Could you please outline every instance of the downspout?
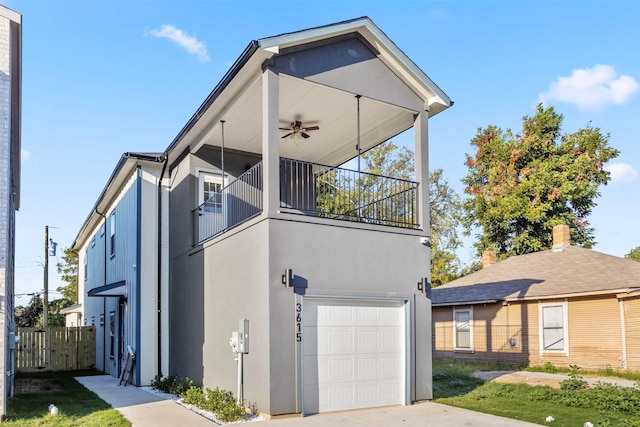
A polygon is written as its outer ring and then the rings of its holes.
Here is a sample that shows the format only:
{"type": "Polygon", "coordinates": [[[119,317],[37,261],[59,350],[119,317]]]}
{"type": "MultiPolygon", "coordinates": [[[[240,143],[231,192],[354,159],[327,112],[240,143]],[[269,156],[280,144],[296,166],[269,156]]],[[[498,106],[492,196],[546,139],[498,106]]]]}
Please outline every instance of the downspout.
{"type": "MultiPolygon", "coordinates": [[[[103,235],[104,247],[104,252],[103,275],[104,279],[103,281],[103,285],[107,285],[107,240],[106,219],[106,215],[100,212],[95,208],[95,212],[103,218],[104,231],[103,235]]],[[[106,299],[107,298],[103,297],[103,337],[103,372],[107,373],[106,368],[106,309],[106,299]]],[[[86,252],[85,255],[86,258],[86,252]]],[[[86,270],[85,273],[86,276],[86,270]]]]}
{"type": "Polygon", "coordinates": [[[158,226],[157,268],[157,373],[158,377],[162,377],[162,309],[161,305],[162,301],[162,180],[168,164],[168,155],[165,153],[163,154],[164,162],[158,182],[158,193],[157,197],[158,211],[158,218],[157,222],[158,226]]]}
{"type": "Polygon", "coordinates": [[[624,299],[620,298],[619,300],[620,318],[621,323],[622,353],[622,366],[623,370],[626,370],[628,366],[627,363],[627,351],[626,328],[626,323],[625,314],[624,299]]]}

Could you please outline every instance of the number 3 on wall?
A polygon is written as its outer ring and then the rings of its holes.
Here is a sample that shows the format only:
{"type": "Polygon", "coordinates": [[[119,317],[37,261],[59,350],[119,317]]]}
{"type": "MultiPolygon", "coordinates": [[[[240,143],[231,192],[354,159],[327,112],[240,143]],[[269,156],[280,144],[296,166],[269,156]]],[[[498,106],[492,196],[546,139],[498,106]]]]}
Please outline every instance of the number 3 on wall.
{"type": "Polygon", "coordinates": [[[296,303],[296,342],[300,342],[302,341],[301,322],[301,305],[300,303],[296,303]]]}

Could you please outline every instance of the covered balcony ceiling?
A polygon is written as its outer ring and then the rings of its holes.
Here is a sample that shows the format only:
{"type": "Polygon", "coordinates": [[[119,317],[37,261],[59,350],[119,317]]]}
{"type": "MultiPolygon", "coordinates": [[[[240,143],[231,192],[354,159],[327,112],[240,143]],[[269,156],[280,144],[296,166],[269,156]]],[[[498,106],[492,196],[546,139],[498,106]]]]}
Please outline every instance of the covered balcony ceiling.
{"type": "MultiPolygon", "coordinates": [[[[302,121],[302,127],[319,126],[318,130],[307,131],[309,138],[280,138],[290,131],[279,130],[280,156],[330,165],[339,165],[356,156],[356,148],[358,137],[357,102],[356,95],[302,79],[280,74],[279,85],[279,127],[288,129],[294,121],[302,121]]],[[[211,109],[204,113],[208,127],[199,129],[199,137],[194,139],[199,147],[205,144],[218,146],[222,144],[222,129],[220,120],[224,120],[225,148],[257,153],[262,152],[262,83],[259,77],[246,83],[243,92],[230,103],[222,114],[211,109]]],[[[360,138],[362,152],[412,127],[415,113],[411,111],[365,97],[360,97],[360,138]]],[[[191,131],[198,131],[197,127],[191,131]]]]}

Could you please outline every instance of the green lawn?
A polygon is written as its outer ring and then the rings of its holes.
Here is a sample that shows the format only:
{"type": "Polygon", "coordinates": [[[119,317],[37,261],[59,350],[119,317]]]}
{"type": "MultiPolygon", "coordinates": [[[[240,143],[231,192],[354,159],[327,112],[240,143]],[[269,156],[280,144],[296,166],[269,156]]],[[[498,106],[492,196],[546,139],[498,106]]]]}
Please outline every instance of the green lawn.
{"type": "Polygon", "coordinates": [[[621,427],[640,427],[640,389],[621,389],[617,387],[601,387],[590,390],[556,390],[546,386],[531,386],[523,384],[507,384],[483,381],[470,376],[470,372],[482,370],[503,370],[509,367],[502,366],[434,360],[433,364],[434,400],[439,403],[530,422],[557,427],[579,427],[590,421],[594,426],[621,427]],[[547,416],[552,416],[554,421],[546,422],[547,416]]]}
{"type": "Polygon", "coordinates": [[[69,372],[46,372],[30,374],[16,374],[16,380],[27,379],[40,384],[40,390],[16,395],[8,400],[7,414],[3,419],[2,426],[104,426],[127,427],[131,425],[121,414],[93,393],[74,380],[74,376],[94,375],[96,371],[73,371],[69,372]],[[59,408],[59,414],[55,416],[49,414],[48,407],[53,403],[59,408]]]}

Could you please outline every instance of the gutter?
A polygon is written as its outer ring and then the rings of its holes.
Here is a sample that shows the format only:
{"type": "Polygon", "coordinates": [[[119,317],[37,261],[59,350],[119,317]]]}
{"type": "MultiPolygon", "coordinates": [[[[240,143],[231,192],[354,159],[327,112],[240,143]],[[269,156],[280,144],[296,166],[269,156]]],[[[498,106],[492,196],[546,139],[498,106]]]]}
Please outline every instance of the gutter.
{"type": "Polygon", "coordinates": [[[498,302],[497,298],[492,300],[467,301],[458,302],[432,303],[432,307],[436,307],[457,306],[473,305],[486,304],[492,304],[498,302]]]}

